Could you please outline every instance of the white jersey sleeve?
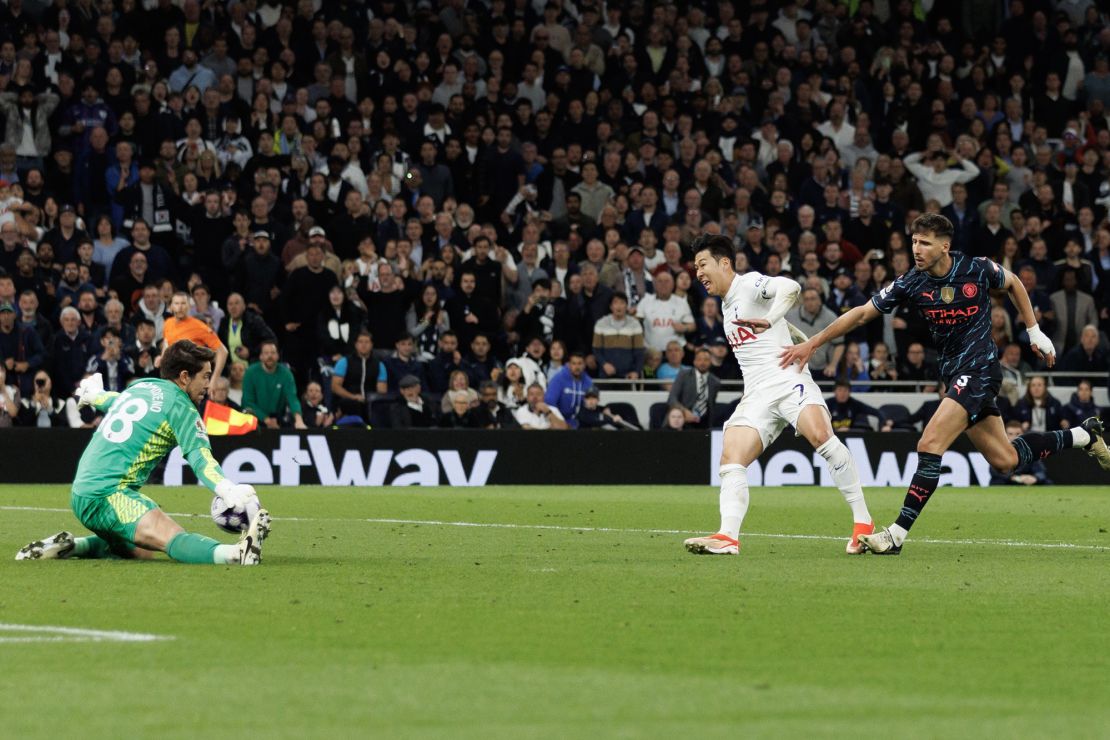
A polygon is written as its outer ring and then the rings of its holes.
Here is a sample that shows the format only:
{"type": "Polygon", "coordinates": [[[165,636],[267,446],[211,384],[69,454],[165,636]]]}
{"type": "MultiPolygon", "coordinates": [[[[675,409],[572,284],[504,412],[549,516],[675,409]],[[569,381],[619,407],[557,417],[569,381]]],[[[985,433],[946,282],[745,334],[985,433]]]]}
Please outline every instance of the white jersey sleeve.
{"type": "MultiPolygon", "coordinates": [[[[788,323],[784,318],[773,323],[770,328],[758,334],[748,328],[738,324],[739,320],[766,319],[775,297],[773,278],[754,272],[750,272],[735,278],[723,301],[722,308],[726,336],[744,376],[746,386],[750,389],[752,384],[768,378],[798,375],[797,367],[782,370],[779,366],[779,356],[783,349],[793,344],[788,323]]],[[[807,368],[803,373],[809,375],[807,368]]]]}

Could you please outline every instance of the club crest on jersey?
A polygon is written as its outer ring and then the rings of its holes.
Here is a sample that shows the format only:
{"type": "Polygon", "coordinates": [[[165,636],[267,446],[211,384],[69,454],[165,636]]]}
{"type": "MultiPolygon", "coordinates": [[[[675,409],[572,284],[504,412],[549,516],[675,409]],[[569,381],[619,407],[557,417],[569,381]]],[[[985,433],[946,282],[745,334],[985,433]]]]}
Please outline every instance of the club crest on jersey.
{"type": "Polygon", "coordinates": [[[965,297],[970,299],[976,297],[978,290],[976,285],[972,283],[967,283],[962,286],[962,292],[965,297]]]}
{"type": "Polygon", "coordinates": [[[941,299],[944,303],[949,304],[954,300],[955,294],[955,290],[954,286],[943,286],[940,292],[941,299]]]}

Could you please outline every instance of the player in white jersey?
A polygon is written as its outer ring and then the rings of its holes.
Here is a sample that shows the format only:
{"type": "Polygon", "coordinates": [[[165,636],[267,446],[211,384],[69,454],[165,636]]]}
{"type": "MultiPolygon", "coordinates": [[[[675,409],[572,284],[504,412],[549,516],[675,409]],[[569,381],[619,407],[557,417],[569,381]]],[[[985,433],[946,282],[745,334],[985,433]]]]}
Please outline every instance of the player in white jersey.
{"type": "Polygon", "coordinates": [[[827,406],[808,369],[780,368],[781,348],[793,345],[792,328],[784,317],[800,295],[800,285],[791,279],[750,273],[741,276],[733,271],[734,246],[729,238],[717,234],[700,237],[694,244],[697,277],[711,295],[722,296],[726,335],[743,373],[746,388],[740,404],[724,425],[723,451],[719,468],[721,525],[718,533],[685,540],[686,550],[698,554],[739,554],[739,531],[749,503],[747,469],[788,425],[793,426],[827,462],[830,473],[852,511],[854,528],[845,550],[850,554],[862,553],[858,537],[875,531],[864,498],[857,470],[849,451],[833,432],[827,406]]]}

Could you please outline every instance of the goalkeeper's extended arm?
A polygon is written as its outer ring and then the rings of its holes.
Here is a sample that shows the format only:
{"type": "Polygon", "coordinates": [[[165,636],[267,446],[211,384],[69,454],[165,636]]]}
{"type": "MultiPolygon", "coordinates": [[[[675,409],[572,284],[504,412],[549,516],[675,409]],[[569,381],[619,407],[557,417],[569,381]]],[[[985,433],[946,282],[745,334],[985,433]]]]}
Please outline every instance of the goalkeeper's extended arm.
{"type": "Polygon", "coordinates": [[[222,469],[213,456],[209,446],[205,445],[198,447],[188,454],[187,460],[197,476],[198,480],[215,493],[221,497],[228,506],[239,507],[246,505],[247,501],[253,497],[257,497],[255,489],[247,484],[236,484],[224,476],[222,469]]]}
{"type": "Polygon", "coordinates": [[[89,400],[88,404],[99,412],[106,412],[111,406],[120,394],[116,392],[104,392],[89,400]]]}
{"type": "Polygon", "coordinates": [[[120,394],[116,392],[105,392],[103,384],[103,376],[99,373],[94,373],[80,381],[74,395],[78,401],[78,409],[89,405],[99,412],[104,412],[108,410],[120,394]]]}
{"type": "Polygon", "coordinates": [[[218,492],[221,485],[225,483],[231,486],[231,483],[224,474],[221,467],[214,457],[209,446],[204,445],[196,447],[186,455],[186,459],[197,477],[198,481],[211,490],[218,492]]]}

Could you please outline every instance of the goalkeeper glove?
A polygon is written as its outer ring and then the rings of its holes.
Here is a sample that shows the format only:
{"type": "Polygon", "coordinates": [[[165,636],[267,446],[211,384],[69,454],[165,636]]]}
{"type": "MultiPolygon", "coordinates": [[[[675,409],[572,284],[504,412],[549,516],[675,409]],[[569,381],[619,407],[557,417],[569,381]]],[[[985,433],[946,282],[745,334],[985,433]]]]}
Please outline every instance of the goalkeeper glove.
{"type": "Polygon", "coordinates": [[[257,499],[257,494],[253,486],[246,484],[235,484],[226,478],[216,485],[215,493],[221,497],[229,507],[239,508],[245,507],[251,499],[257,499]]]}
{"type": "Polygon", "coordinates": [[[81,380],[75,393],[78,401],[78,409],[91,405],[96,398],[104,393],[103,378],[100,372],[94,374],[81,380]]]}

